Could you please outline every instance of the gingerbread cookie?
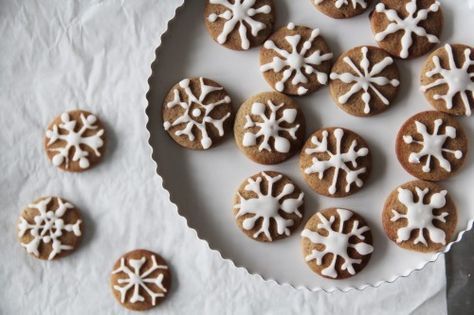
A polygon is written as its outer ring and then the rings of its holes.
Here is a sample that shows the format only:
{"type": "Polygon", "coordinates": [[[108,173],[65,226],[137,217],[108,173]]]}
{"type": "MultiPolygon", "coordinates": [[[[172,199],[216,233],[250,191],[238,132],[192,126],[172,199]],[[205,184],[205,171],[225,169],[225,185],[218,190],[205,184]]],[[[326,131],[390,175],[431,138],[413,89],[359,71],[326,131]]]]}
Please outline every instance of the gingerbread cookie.
{"type": "Polygon", "coordinates": [[[265,79],[276,91],[291,95],[304,95],[315,91],[328,83],[328,76],[331,66],[331,60],[333,56],[327,44],[320,34],[319,29],[312,29],[305,26],[296,26],[290,22],[287,27],[280,28],[265,42],[263,47],[260,52],[260,69],[265,79]]]}
{"type": "Polygon", "coordinates": [[[305,180],[314,191],[320,194],[331,197],[344,197],[352,194],[360,190],[369,176],[371,165],[371,155],[368,147],[364,139],[352,131],[342,128],[334,127],[336,128],[326,128],[318,130],[312,134],[305,144],[300,155],[300,168],[304,176],[305,180]]]}
{"type": "Polygon", "coordinates": [[[333,99],[339,107],[350,114],[357,116],[371,116],[385,111],[397,95],[399,84],[399,71],[393,59],[383,50],[379,48],[371,46],[360,46],[352,49],[340,56],[332,68],[330,76],[330,91],[333,99]]]}
{"type": "Polygon", "coordinates": [[[174,86],[172,88],[166,97],[162,106],[163,124],[164,128],[176,143],[186,148],[200,150],[208,149],[223,139],[225,132],[231,128],[232,122],[232,110],[231,99],[222,86],[215,82],[209,79],[200,77],[198,78],[184,79],[174,86]]]}
{"type": "Polygon", "coordinates": [[[95,115],[83,110],[73,110],[75,111],[66,112],[55,118],[49,125],[45,135],[44,145],[48,157],[51,161],[53,165],[58,167],[63,170],[73,172],[80,172],[91,168],[101,161],[105,150],[105,138],[103,125],[95,115]]]}
{"type": "Polygon", "coordinates": [[[40,259],[47,260],[57,259],[68,255],[78,246],[82,235],[81,228],[82,221],[78,210],[70,203],[59,197],[44,197],[36,200],[25,208],[20,215],[17,226],[18,238],[22,247],[24,247],[28,253],[40,259]]]}
{"type": "Polygon", "coordinates": [[[358,273],[367,265],[373,251],[372,235],[370,229],[361,216],[351,210],[336,208],[329,208],[320,211],[311,217],[306,224],[304,229],[301,234],[302,238],[303,255],[308,266],[316,273],[324,277],[332,279],[344,279],[353,276],[358,273]]]}
{"type": "Polygon", "coordinates": [[[208,0],[204,12],[206,26],[208,31],[214,40],[225,47],[236,50],[245,50],[262,44],[272,31],[275,18],[274,8],[272,0],[208,0]]]}
{"type": "Polygon", "coordinates": [[[400,186],[390,194],[386,201],[382,215],[382,220],[385,231],[388,237],[400,247],[421,252],[429,252],[438,251],[444,247],[451,239],[455,230],[457,222],[457,214],[455,205],[445,190],[433,183],[424,181],[417,180],[406,183],[400,186]]]}
{"type": "Polygon", "coordinates": [[[128,309],[136,311],[142,311],[150,309],[162,303],[169,291],[171,286],[171,274],[168,266],[165,260],[159,255],[153,252],[142,249],[137,249],[123,255],[114,265],[111,275],[110,282],[114,296],[119,303],[128,309]]]}
{"type": "Polygon", "coordinates": [[[287,237],[296,230],[302,220],[304,211],[304,194],[288,177],[280,173],[271,171],[265,171],[252,176],[244,181],[240,186],[234,198],[234,204],[233,211],[237,224],[244,233],[251,238],[264,242],[270,242],[287,237]]]}
{"type": "Polygon", "coordinates": [[[467,136],[459,122],[454,118],[447,114],[435,111],[425,111],[417,114],[408,119],[401,128],[398,134],[396,144],[396,151],[398,159],[407,172],[418,178],[431,181],[437,181],[446,179],[455,174],[462,166],[467,155],[468,149],[468,141],[467,136]]]}
{"type": "Polygon", "coordinates": [[[234,134],[236,142],[242,152],[253,161],[263,164],[276,164],[282,162],[297,153],[301,147],[303,143],[305,135],[305,121],[304,116],[298,105],[291,98],[277,92],[266,92],[253,96],[244,102],[237,113],[234,125],[234,134]]]}
{"type": "Polygon", "coordinates": [[[460,115],[471,116],[471,107],[474,106],[474,52],[473,48],[465,45],[457,44],[446,44],[445,46],[438,49],[429,56],[423,67],[421,74],[421,91],[424,92],[427,99],[435,109],[455,115],[460,115]]]}
{"type": "Polygon", "coordinates": [[[435,0],[382,0],[376,6],[374,11],[371,14],[371,27],[378,45],[392,55],[399,58],[405,59],[418,57],[427,53],[438,43],[443,24],[443,17],[440,3],[435,0]]]}
{"type": "Polygon", "coordinates": [[[319,11],[332,18],[341,19],[353,17],[361,14],[370,6],[371,0],[310,0],[319,11]]]}

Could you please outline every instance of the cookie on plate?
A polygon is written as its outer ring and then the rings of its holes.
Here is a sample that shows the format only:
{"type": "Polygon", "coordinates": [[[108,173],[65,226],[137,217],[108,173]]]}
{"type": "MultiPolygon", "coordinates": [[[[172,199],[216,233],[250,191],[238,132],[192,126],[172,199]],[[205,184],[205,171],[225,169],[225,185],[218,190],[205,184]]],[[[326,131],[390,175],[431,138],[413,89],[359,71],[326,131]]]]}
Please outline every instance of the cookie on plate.
{"type": "Polygon", "coordinates": [[[293,182],[290,178],[280,173],[271,171],[265,171],[254,175],[245,180],[239,187],[234,199],[233,213],[238,226],[247,236],[258,241],[266,242],[270,242],[287,237],[296,230],[302,221],[304,212],[304,193],[293,182]]]}
{"type": "Polygon", "coordinates": [[[218,43],[228,48],[235,50],[245,50],[262,44],[272,32],[275,18],[275,12],[272,0],[208,0],[205,9],[205,23],[208,31],[214,40],[218,43]]]}
{"type": "Polygon", "coordinates": [[[221,85],[209,79],[200,77],[194,78],[184,79],[172,87],[165,99],[162,107],[163,123],[164,128],[176,143],[186,148],[198,150],[205,150],[210,148],[218,143],[224,138],[225,132],[230,130],[232,125],[232,111],[231,98],[221,85]]]}
{"type": "Polygon", "coordinates": [[[252,160],[258,163],[265,164],[275,164],[280,163],[297,153],[300,149],[304,141],[305,133],[305,121],[304,116],[298,105],[292,99],[285,95],[277,92],[264,92],[251,97],[242,104],[237,113],[234,125],[234,135],[237,145],[244,154],[252,160]]]}
{"type": "Polygon", "coordinates": [[[443,17],[440,3],[435,0],[382,0],[376,6],[374,10],[371,14],[371,27],[378,45],[393,56],[404,59],[418,57],[427,53],[438,43],[443,25],[443,17]]]}
{"type": "Polygon", "coordinates": [[[420,252],[429,252],[438,251],[444,247],[451,239],[455,230],[457,222],[457,214],[455,205],[445,189],[433,183],[424,181],[417,180],[403,184],[393,191],[386,200],[382,216],[382,220],[385,232],[389,238],[399,246],[403,248],[420,252]]]}
{"type": "Polygon", "coordinates": [[[379,48],[371,46],[360,46],[352,49],[341,55],[334,64],[330,76],[330,91],[333,99],[339,107],[348,113],[357,116],[371,116],[385,111],[397,95],[400,82],[400,77],[398,69],[393,59],[383,50],[379,48]]]}
{"type": "Polygon", "coordinates": [[[471,116],[472,111],[471,109],[474,104],[474,48],[460,44],[447,44],[432,53],[427,59],[421,71],[421,91],[424,92],[426,98],[435,109],[454,115],[460,116],[462,115],[471,116]]]}
{"type": "Polygon", "coordinates": [[[396,144],[396,152],[398,159],[407,172],[418,178],[431,181],[437,181],[446,179],[457,173],[461,168],[467,155],[468,149],[468,141],[467,136],[459,122],[453,117],[445,113],[434,111],[426,111],[417,114],[408,119],[403,125],[398,133],[396,144]]]}
{"type": "Polygon", "coordinates": [[[276,91],[291,95],[304,95],[315,91],[328,83],[328,76],[331,66],[331,60],[333,56],[329,47],[321,35],[318,28],[314,29],[289,23],[287,27],[283,27],[276,31],[264,44],[260,51],[260,69],[265,79],[276,91]]]}
{"type": "Polygon", "coordinates": [[[371,4],[371,0],[311,0],[314,6],[321,12],[330,17],[338,19],[350,18],[363,13],[371,4]]]}
{"type": "Polygon", "coordinates": [[[306,224],[304,229],[301,234],[302,238],[302,245],[304,258],[309,267],[316,273],[324,277],[331,279],[343,279],[351,277],[357,274],[367,265],[374,250],[371,231],[369,227],[361,216],[352,210],[337,208],[328,208],[318,212],[311,217],[306,224]]]}

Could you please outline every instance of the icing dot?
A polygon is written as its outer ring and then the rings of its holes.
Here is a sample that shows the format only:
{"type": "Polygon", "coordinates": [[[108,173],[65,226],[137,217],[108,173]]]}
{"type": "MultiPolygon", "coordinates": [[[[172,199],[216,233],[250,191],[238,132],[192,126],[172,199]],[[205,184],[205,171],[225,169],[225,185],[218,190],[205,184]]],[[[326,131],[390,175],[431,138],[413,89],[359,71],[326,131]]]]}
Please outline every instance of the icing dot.
{"type": "Polygon", "coordinates": [[[165,121],[163,125],[165,130],[168,130],[171,126],[171,125],[169,121],[165,121]]]}
{"type": "Polygon", "coordinates": [[[88,123],[93,124],[96,122],[96,117],[94,115],[90,115],[86,118],[88,123]]]}
{"type": "Polygon", "coordinates": [[[195,117],[199,117],[201,114],[201,110],[197,108],[196,108],[192,110],[192,115],[195,117]]]}
{"type": "Polygon", "coordinates": [[[70,119],[69,115],[67,113],[63,113],[61,116],[61,120],[64,122],[68,122],[70,119]]]}
{"type": "Polygon", "coordinates": [[[295,26],[295,24],[290,22],[287,26],[288,29],[290,30],[294,30],[295,26]]]}

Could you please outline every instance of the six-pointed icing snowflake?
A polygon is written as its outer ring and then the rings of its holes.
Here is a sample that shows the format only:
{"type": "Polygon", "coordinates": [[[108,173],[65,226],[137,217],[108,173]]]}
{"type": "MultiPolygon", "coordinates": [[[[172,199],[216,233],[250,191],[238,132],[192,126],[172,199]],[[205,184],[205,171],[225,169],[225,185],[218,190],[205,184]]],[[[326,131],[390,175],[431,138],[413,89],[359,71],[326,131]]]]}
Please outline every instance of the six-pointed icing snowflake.
{"type": "Polygon", "coordinates": [[[352,85],[349,91],[338,98],[338,101],[342,104],[346,104],[351,97],[362,90],[365,91],[361,94],[361,98],[365,104],[364,109],[364,113],[366,114],[370,113],[370,106],[371,96],[368,90],[372,90],[375,94],[385,105],[389,105],[389,102],[385,96],[379,90],[377,86],[381,86],[390,85],[394,87],[398,86],[400,82],[396,79],[391,80],[388,78],[380,75],[380,73],[393,63],[393,59],[390,57],[386,57],[378,63],[372,65],[367,56],[368,51],[368,47],[362,47],[361,50],[362,57],[358,68],[349,56],[344,57],[343,61],[352,69],[355,74],[347,72],[339,73],[332,72],[330,75],[331,80],[339,80],[344,83],[352,85]]]}
{"type": "Polygon", "coordinates": [[[312,148],[308,148],[304,151],[306,155],[311,155],[315,153],[325,153],[329,156],[329,160],[321,160],[316,157],[312,157],[312,165],[304,169],[305,174],[309,174],[318,173],[319,179],[323,179],[325,171],[331,168],[335,168],[333,176],[332,183],[328,189],[328,193],[332,194],[336,193],[338,179],[340,171],[344,171],[346,175],[345,179],[346,183],[345,191],[349,192],[353,183],[355,183],[358,187],[362,187],[363,182],[358,176],[366,172],[366,167],[357,168],[358,165],[357,158],[367,156],[369,152],[368,148],[363,147],[356,150],[357,145],[357,141],[353,140],[347,152],[342,152],[342,140],[345,132],[339,128],[334,130],[333,134],[336,140],[336,148],[335,153],[331,152],[328,147],[328,133],[327,129],[322,132],[322,138],[321,142],[316,136],[311,137],[311,142],[316,147],[312,148]],[[354,170],[348,167],[347,163],[351,163],[354,170]]]}
{"type": "Polygon", "coordinates": [[[409,162],[413,164],[419,164],[422,157],[427,157],[425,165],[422,168],[423,172],[427,173],[431,171],[431,158],[433,157],[438,160],[440,166],[448,172],[451,172],[451,163],[443,156],[443,152],[453,154],[456,159],[461,159],[463,155],[462,150],[451,150],[444,147],[445,143],[448,138],[452,139],[456,139],[456,129],[451,126],[445,126],[445,134],[440,134],[439,130],[443,123],[443,119],[436,119],[434,122],[433,132],[430,134],[427,129],[426,125],[418,121],[415,122],[417,132],[423,137],[421,141],[414,140],[412,136],[404,134],[403,139],[406,144],[416,143],[421,145],[422,147],[420,151],[410,153],[409,158],[409,162]]]}
{"type": "Polygon", "coordinates": [[[175,131],[175,135],[179,136],[184,135],[191,141],[195,141],[195,135],[193,129],[196,128],[201,134],[201,144],[204,149],[208,149],[212,145],[212,141],[208,134],[207,128],[206,124],[210,124],[217,129],[219,136],[224,136],[224,121],[230,117],[230,112],[226,114],[220,119],[213,119],[210,115],[215,108],[223,104],[227,104],[231,102],[230,97],[226,95],[224,98],[212,103],[205,104],[206,97],[213,92],[222,90],[224,88],[206,85],[202,77],[199,77],[200,89],[201,92],[199,98],[191,91],[189,79],[185,79],[179,82],[179,87],[183,90],[186,95],[186,100],[182,100],[178,89],[174,89],[174,99],[166,104],[169,109],[179,105],[184,111],[181,115],[172,122],[168,121],[164,121],[164,127],[166,131],[172,127],[183,124],[184,128],[175,131]]]}
{"type": "Polygon", "coordinates": [[[23,216],[19,217],[18,232],[19,237],[23,237],[27,233],[33,237],[29,243],[20,243],[28,252],[38,257],[40,255],[39,248],[43,244],[51,244],[51,251],[48,257],[48,261],[52,259],[63,250],[72,250],[72,246],[62,244],[60,238],[67,232],[72,232],[76,236],[81,236],[80,226],[81,220],[71,223],[66,223],[63,217],[68,209],[75,208],[69,203],[63,202],[60,198],[56,197],[58,204],[57,210],[47,208],[53,197],[49,197],[34,204],[30,204],[27,208],[35,209],[39,212],[34,218],[32,223],[28,222],[23,216]]]}
{"type": "Polygon", "coordinates": [[[472,81],[474,77],[474,71],[469,70],[474,64],[474,60],[471,59],[471,49],[468,48],[464,50],[464,61],[461,67],[457,67],[453,54],[451,45],[447,44],[444,47],[447,54],[449,63],[449,68],[445,70],[441,65],[439,56],[433,56],[432,61],[434,65],[434,68],[425,73],[428,78],[439,76],[435,81],[429,84],[421,86],[421,90],[425,92],[430,89],[438,86],[447,85],[448,89],[444,95],[436,94],[432,97],[436,100],[444,100],[447,110],[452,109],[454,97],[459,94],[465,109],[465,115],[470,116],[471,114],[470,101],[467,93],[470,92],[471,96],[471,102],[473,101],[474,91],[474,82],[472,81]]]}
{"type": "Polygon", "coordinates": [[[446,204],[446,197],[447,191],[443,190],[432,195],[428,204],[424,204],[424,199],[429,190],[428,188],[423,189],[416,187],[417,200],[415,203],[412,191],[407,189],[398,188],[398,199],[406,208],[406,214],[399,213],[396,209],[392,209],[392,216],[390,220],[393,222],[403,219],[407,222],[405,226],[397,230],[397,243],[401,243],[410,239],[413,231],[418,232],[416,237],[413,242],[415,245],[421,243],[427,246],[427,241],[424,236],[424,231],[427,231],[431,241],[435,243],[446,244],[446,236],[443,230],[433,225],[433,221],[438,221],[446,224],[446,216],[448,216],[448,212],[443,212],[438,215],[433,215],[433,210],[443,208],[446,204]]]}
{"type": "Polygon", "coordinates": [[[217,43],[224,44],[227,40],[228,35],[234,30],[237,24],[239,24],[239,30],[238,28],[241,44],[241,48],[245,50],[249,49],[250,45],[247,35],[247,25],[249,25],[252,36],[256,37],[260,31],[266,27],[265,24],[255,20],[253,17],[258,14],[269,14],[272,8],[268,5],[264,5],[258,8],[254,8],[256,0],[234,0],[234,3],[231,3],[227,0],[210,0],[210,4],[218,4],[223,6],[227,9],[222,13],[218,15],[213,13],[208,16],[208,21],[212,23],[216,22],[220,17],[226,21],[221,32],[217,38],[217,43]]]}
{"type": "Polygon", "coordinates": [[[146,255],[139,259],[129,259],[126,264],[125,259],[122,257],[120,261],[120,265],[117,269],[113,270],[112,274],[123,273],[128,277],[126,278],[121,278],[117,280],[118,285],[112,286],[115,290],[119,291],[121,299],[121,303],[125,303],[127,292],[131,289],[133,289],[132,295],[129,298],[128,302],[132,303],[141,302],[145,302],[145,297],[140,292],[140,288],[144,290],[151,299],[152,306],[156,304],[156,298],[163,297],[167,290],[162,284],[164,277],[164,273],[159,273],[154,277],[149,277],[158,270],[165,270],[169,268],[165,265],[158,265],[155,255],[151,255],[152,266],[146,270],[141,271],[142,267],[147,261],[146,255]],[[150,283],[157,287],[159,291],[149,286],[150,283]]]}
{"type": "Polygon", "coordinates": [[[61,121],[60,125],[54,124],[51,129],[46,130],[46,136],[49,140],[46,147],[48,147],[59,141],[63,141],[64,145],[53,148],[48,148],[49,151],[58,152],[53,156],[52,161],[53,165],[59,166],[65,162],[66,169],[69,168],[69,156],[72,149],[73,149],[73,154],[72,161],[76,162],[79,161],[80,168],[85,169],[89,168],[90,164],[88,158],[89,152],[85,150],[83,146],[90,148],[96,156],[101,156],[99,149],[104,145],[102,137],[104,133],[103,129],[98,130],[95,124],[97,119],[94,115],[90,114],[86,117],[81,112],[80,119],[83,126],[77,131],[75,131],[77,123],[76,119],[71,120],[68,113],[63,113],[61,116],[61,121]],[[89,136],[83,136],[88,131],[94,131],[95,133],[89,136]]]}
{"type": "Polygon", "coordinates": [[[296,132],[300,126],[299,124],[294,125],[297,113],[297,109],[284,109],[279,119],[277,119],[277,111],[286,104],[282,103],[276,106],[271,100],[267,100],[267,105],[257,102],[252,104],[251,110],[251,114],[260,117],[259,121],[254,121],[250,115],[246,115],[246,122],[243,129],[257,127],[260,129],[255,133],[249,131],[245,131],[242,142],[244,147],[255,146],[259,137],[264,137],[259,146],[259,151],[267,150],[271,152],[270,139],[274,139],[274,147],[276,151],[283,153],[289,152],[291,145],[289,140],[281,135],[282,132],[287,133],[292,139],[297,140],[296,132]],[[283,127],[281,123],[293,124],[293,127],[283,127]],[[268,117],[266,114],[266,107],[270,110],[268,117]]]}
{"type": "Polygon", "coordinates": [[[316,260],[316,264],[322,266],[324,256],[328,255],[332,255],[331,261],[329,265],[321,271],[322,275],[332,278],[337,278],[338,274],[336,263],[338,256],[344,261],[341,266],[341,270],[345,270],[352,275],[356,273],[354,267],[355,264],[360,264],[363,260],[352,258],[349,253],[349,249],[351,248],[361,255],[365,256],[373,252],[373,246],[364,242],[365,238],[364,233],[370,231],[368,226],[359,226],[360,222],[358,220],[354,220],[349,233],[344,233],[344,229],[353,215],[351,211],[344,209],[337,209],[336,211],[339,218],[339,229],[335,230],[332,226],[336,219],[334,215],[327,219],[322,213],[316,213],[321,223],[317,224],[317,230],[321,229],[325,231],[324,235],[305,228],[300,236],[308,239],[316,245],[319,244],[324,245],[324,249],[321,250],[313,249],[310,255],[305,256],[306,261],[316,260]],[[354,244],[350,240],[356,237],[361,241],[354,244]]]}
{"type": "Polygon", "coordinates": [[[417,4],[417,0],[412,0],[406,3],[405,8],[408,14],[406,17],[400,17],[396,10],[386,8],[384,3],[381,2],[377,4],[375,12],[384,13],[389,22],[390,22],[384,30],[375,34],[376,41],[383,41],[388,35],[403,31],[404,33],[401,39],[401,46],[400,57],[406,59],[409,55],[409,50],[413,43],[412,34],[420,37],[424,37],[431,43],[438,43],[439,41],[438,37],[432,34],[427,33],[426,29],[418,24],[428,18],[429,13],[438,11],[440,7],[440,3],[436,0],[428,9],[418,9],[417,4]]]}
{"type": "MultiPolygon", "coordinates": [[[[359,5],[363,8],[365,9],[367,6],[367,1],[365,0],[350,0],[351,3],[354,9],[359,5]]],[[[340,9],[341,7],[349,5],[349,0],[330,0],[334,2],[335,2],[334,5],[336,8],[340,9]]],[[[314,3],[317,5],[321,4],[323,2],[327,0],[314,0],[314,3]]]]}
{"type": "Polygon", "coordinates": [[[284,177],[280,174],[274,177],[263,172],[255,179],[249,178],[245,190],[256,194],[255,198],[244,199],[239,193],[239,203],[234,206],[238,211],[235,216],[238,217],[248,214],[254,215],[244,220],[242,225],[245,230],[252,230],[255,226],[256,222],[261,219],[261,227],[252,237],[257,238],[262,232],[270,242],[272,239],[270,229],[271,220],[276,226],[276,232],[280,235],[290,235],[290,231],[289,227],[293,226],[294,220],[283,218],[279,213],[279,211],[289,214],[295,214],[299,217],[303,217],[299,210],[303,202],[304,194],[301,192],[297,198],[284,198],[293,193],[295,188],[293,184],[287,183],[277,196],[273,196],[274,192],[273,189],[275,184],[284,177]],[[267,194],[262,193],[261,185],[264,180],[267,184],[267,194]]]}
{"type": "MultiPolygon", "coordinates": [[[[260,70],[264,72],[271,70],[277,73],[283,71],[281,79],[275,83],[275,89],[280,92],[284,92],[285,84],[292,76],[291,84],[298,87],[297,92],[301,96],[308,91],[302,84],[308,83],[308,76],[316,75],[317,81],[321,84],[326,84],[328,79],[327,74],[316,69],[315,67],[332,58],[334,54],[330,53],[321,54],[319,49],[308,55],[308,51],[313,47],[313,42],[319,35],[319,29],[314,29],[311,33],[310,37],[300,45],[301,35],[299,34],[285,36],[285,40],[291,47],[290,51],[277,47],[275,43],[271,40],[267,40],[264,44],[265,49],[272,50],[280,56],[275,56],[271,62],[261,65],[260,70]]],[[[290,22],[287,29],[292,30],[296,27],[290,22]]]]}

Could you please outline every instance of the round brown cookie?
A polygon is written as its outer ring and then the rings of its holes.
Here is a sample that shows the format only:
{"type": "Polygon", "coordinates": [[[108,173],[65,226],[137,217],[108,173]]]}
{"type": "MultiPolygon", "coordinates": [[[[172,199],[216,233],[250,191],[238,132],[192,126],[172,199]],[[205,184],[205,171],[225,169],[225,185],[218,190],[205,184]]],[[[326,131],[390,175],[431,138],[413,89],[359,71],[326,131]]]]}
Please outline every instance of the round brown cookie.
{"type": "Polygon", "coordinates": [[[49,125],[45,135],[44,146],[48,157],[51,161],[53,165],[58,167],[63,170],[73,172],[81,172],[91,168],[97,164],[102,160],[105,149],[105,136],[104,128],[101,122],[95,115],[83,110],[73,110],[62,114],[56,117],[49,125]]]}
{"type": "Polygon", "coordinates": [[[111,274],[110,283],[114,296],[119,303],[128,309],[136,311],[144,311],[152,308],[163,302],[166,298],[171,286],[171,273],[166,261],[159,255],[153,252],[143,249],[138,249],[129,252],[120,257],[115,263],[111,274]]]}
{"type": "Polygon", "coordinates": [[[396,148],[396,153],[399,161],[408,173],[418,178],[431,181],[437,181],[449,178],[460,170],[468,153],[468,141],[467,136],[459,122],[451,116],[442,112],[432,111],[426,111],[417,114],[408,119],[403,125],[397,135],[396,148]]]}
{"type": "Polygon", "coordinates": [[[266,41],[260,51],[260,69],[265,79],[276,91],[291,95],[304,95],[315,91],[328,83],[328,74],[331,68],[331,60],[333,56],[327,44],[321,35],[318,28],[314,29],[304,26],[296,26],[290,22],[287,27],[280,28],[266,41]]]}
{"type": "Polygon", "coordinates": [[[275,17],[275,9],[272,0],[208,0],[204,11],[205,23],[208,31],[214,40],[218,43],[228,48],[235,50],[245,50],[262,44],[265,40],[272,33],[275,17]]]}
{"type": "Polygon", "coordinates": [[[318,212],[311,217],[306,224],[304,229],[301,234],[302,238],[302,245],[304,258],[309,267],[316,273],[326,278],[335,279],[343,279],[351,277],[360,272],[368,263],[374,248],[373,247],[372,235],[369,227],[361,216],[352,210],[336,208],[328,208],[318,212]]]}
{"type": "Polygon", "coordinates": [[[428,57],[421,71],[421,91],[424,92],[426,98],[435,109],[455,115],[462,115],[471,116],[472,111],[471,108],[474,104],[474,48],[460,44],[447,44],[443,47],[439,48],[428,57]]]}
{"type": "Polygon", "coordinates": [[[234,199],[233,213],[237,224],[242,231],[249,237],[262,242],[270,242],[287,237],[298,228],[303,218],[304,210],[304,194],[288,177],[280,173],[271,171],[266,171],[255,174],[244,181],[239,187],[234,199]]]}
{"type": "Polygon", "coordinates": [[[298,152],[304,142],[305,132],[305,121],[303,113],[295,102],[287,96],[277,92],[264,92],[251,97],[242,104],[237,113],[234,125],[234,134],[237,145],[244,154],[252,160],[258,163],[265,164],[275,164],[283,162],[298,152]]]}
{"type": "Polygon", "coordinates": [[[393,191],[386,200],[382,216],[382,220],[385,231],[388,237],[400,247],[421,252],[429,252],[438,251],[444,247],[451,239],[455,230],[457,222],[457,214],[455,204],[445,190],[433,183],[424,181],[417,180],[403,184],[393,191]]]}
{"type": "Polygon", "coordinates": [[[43,197],[36,200],[25,208],[22,212],[17,222],[17,226],[18,238],[21,246],[25,248],[28,253],[40,259],[47,260],[57,259],[68,255],[78,246],[82,235],[82,221],[79,212],[75,206],[60,197],[43,197]]]}
{"type": "Polygon", "coordinates": [[[440,3],[435,0],[382,0],[376,6],[370,15],[371,27],[378,45],[392,55],[402,59],[419,57],[427,53],[438,43],[443,25],[443,17],[440,3]]]}
{"type": "Polygon", "coordinates": [[[300,168],[308,185],[317,193],[330,197],[344,197],[355,193],[361,189],[369,176],[371,168],[371,155],[367,144],[364,139],[357,134],[347,129],[337,127],[318,129],[311,135],[304,145],[300,155],[300,168]]]}
{"type": "Polygon", "coordinates": [[[319,11],[328,16],[333,18],[340,19],[348,18],[356,16],[362,14],[371,5],[371,0],[310,0],[313,4],[319,11]]]}
{"type": "Polygon", "coordinates": [[[184,79],[172,87],[168,94],[165,98],[162,106],[163,124],[164,128],[176,143],[186,148],[198,150],[205,150],[218,143],[224,138],[225,132],[230,130],[232,125],[232,110],[231,99],[223,87],[217,83],[209,79],[200,77],[194,78],[184,79]]]}
{"type": "Polygon", "coordinates": [[[331,80],[329,85],[332,98],[339,107],[348,113],[357,116],[371,116],[385,111],[397,95],[399,84],[399,71],[393,59],[383,50],[379,48],[371,46],[360,46],[352,49],[341,55],[333,66],[330,76],[331,80]]]}

